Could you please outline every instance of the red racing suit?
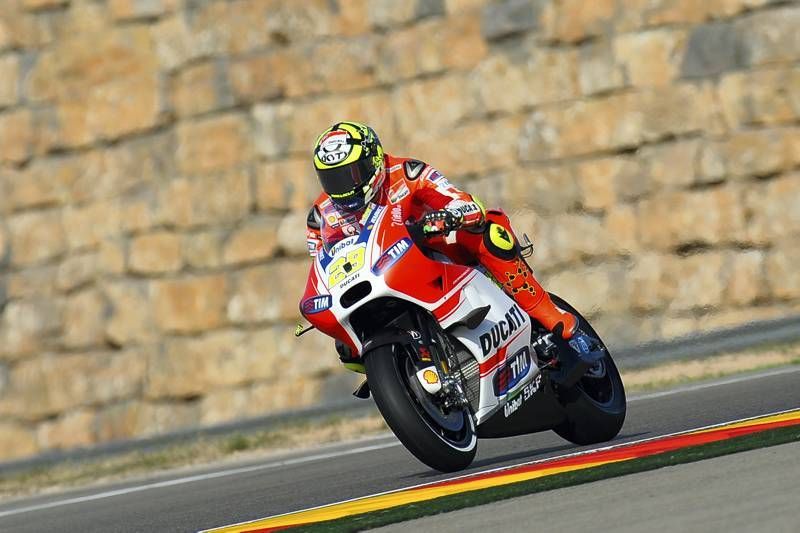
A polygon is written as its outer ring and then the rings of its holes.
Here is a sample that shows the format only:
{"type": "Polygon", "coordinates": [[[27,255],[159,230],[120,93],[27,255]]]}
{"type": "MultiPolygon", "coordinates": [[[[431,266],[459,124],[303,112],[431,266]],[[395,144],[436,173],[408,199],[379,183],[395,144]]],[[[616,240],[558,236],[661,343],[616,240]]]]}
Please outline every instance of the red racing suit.
{"type": "MultiPolygon", "coordinates": [[[[456,209],[464,215],[461,228],[445,236],[432,237],[429,241],[429,245],[458,263],[469,264],[476,261],[483,265],[526,312],[552,331],[559,322],[564,324],[564,338],[570,337],[577,324],[574,316],[559,309],[535,278],[530,268],[521,256],[518,242],[505,213],[499,210],[486,211],[473,196],[456,188],[440,173],[432,167],[418,160],[396,157],[386,154],[385,159],[386,175],[372,202],[380,205],[401,204],[407,219],[419,220],[428,212],[446,209],[456,209]]],[[[327,194],[322,193],[314,203],[307,220],[307,241],[309,252],[314,257],[322,246],[329,246],[360,231],[361,213],[344,213],[337,209],[327,194]]]]}

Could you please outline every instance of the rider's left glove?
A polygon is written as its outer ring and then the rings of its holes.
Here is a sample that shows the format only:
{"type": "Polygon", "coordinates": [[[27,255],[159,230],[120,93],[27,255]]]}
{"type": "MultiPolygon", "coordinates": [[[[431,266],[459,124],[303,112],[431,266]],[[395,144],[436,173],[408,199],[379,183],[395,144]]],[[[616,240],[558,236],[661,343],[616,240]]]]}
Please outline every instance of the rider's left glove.
{"type": "Polygon", "coordinates": [[[456,209],[443,209],[426,214],[423,218],[424,223],[423,228],[424,233],[429,236],[443,234],[448,234],[453,231],[457,230],[462,226],[464,219],[463,213],[456,209]]]}

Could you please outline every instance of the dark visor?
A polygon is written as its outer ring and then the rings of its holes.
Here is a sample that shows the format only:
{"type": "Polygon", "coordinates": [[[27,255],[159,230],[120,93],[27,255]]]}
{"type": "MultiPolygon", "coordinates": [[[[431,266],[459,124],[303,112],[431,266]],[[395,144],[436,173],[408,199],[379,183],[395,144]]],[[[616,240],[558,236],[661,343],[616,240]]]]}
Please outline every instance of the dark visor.
{"type": "Polygon", "coordinates": [[[369,159],[363,159],[345,166],[328,169],[317,169],[317,173],[323,189],[334,201],[339,200],[345,201],[355,196],[362,196],[364,193],[362,188],[371,178],[374,171],[374,168],[369,159]]]}

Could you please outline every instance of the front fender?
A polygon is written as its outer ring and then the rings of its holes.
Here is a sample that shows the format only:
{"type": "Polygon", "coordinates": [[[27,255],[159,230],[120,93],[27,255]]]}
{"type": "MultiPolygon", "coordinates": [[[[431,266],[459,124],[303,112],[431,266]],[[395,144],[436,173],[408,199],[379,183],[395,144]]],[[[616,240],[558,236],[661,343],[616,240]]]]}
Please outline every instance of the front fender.
{"type": "Polygon", "coordinates": [[[376,349],[387,345],[398,344],[408,344],[413,345],[416,341],[409,331],[398,328],[390,328],[378,332],[364,341],[361,356],[363,358],[370,352],[376,349]]]}

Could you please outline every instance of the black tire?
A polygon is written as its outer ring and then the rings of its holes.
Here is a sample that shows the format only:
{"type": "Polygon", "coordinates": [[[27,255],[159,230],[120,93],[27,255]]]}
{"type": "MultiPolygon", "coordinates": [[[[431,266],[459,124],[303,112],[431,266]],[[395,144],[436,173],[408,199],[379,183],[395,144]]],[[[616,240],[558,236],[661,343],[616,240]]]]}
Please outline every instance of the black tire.
{"type": "MultiPolygon", "coordinates": [[[[571,389],[559,389],[559,398],[567,414],[567,421],[553,429],[561,437],[575,444],[586,445],[609,441],[617,435],[623,426],[626,414],[626,397],[623,383],[618,370],[608,350],[602,361],[605,366],[605,377],[601,379],[584,377],[571,389]]],[[[571,305],[556,295],[550,294],[557,306],[576,315],[584,332],[598,339],[601,339],[586,319],[571,305]]]]}
{"type": "Polygon", "coordinates": [[[456,431],[449,431],[439,426],[421,404],[420,400],[410,388],[409,381],[409,372],[406,368],[408,358],[401,355],[404,351],[393,345],[376,348],[365,357],[366,371],[371,393],[383,417],[396,436],[414,456],[429,467],[444,472],[451,472],[464,469],[472,463],[477,450],[477,440],[474,423],[471,413],[466,408],[455,416],[463,416],[463,427],[456,431]]]}

